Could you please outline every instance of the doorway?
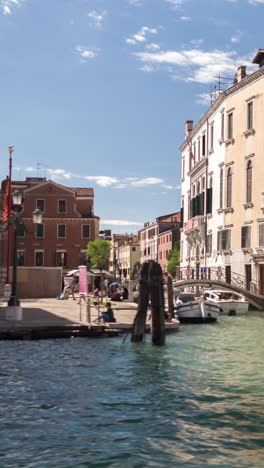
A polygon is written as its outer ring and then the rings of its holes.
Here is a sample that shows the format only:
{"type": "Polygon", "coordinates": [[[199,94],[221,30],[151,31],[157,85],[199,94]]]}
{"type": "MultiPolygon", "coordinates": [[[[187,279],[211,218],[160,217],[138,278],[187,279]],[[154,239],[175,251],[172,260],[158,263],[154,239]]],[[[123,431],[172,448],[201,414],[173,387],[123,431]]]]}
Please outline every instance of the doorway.
{"type": "Polygon", "coordinates": [[[251,264],[250,266],[250,264],[246,264],[245,267],[246,284],[246,288],[249,292],[250,290],[250,286],[252,278],[251,264]]]}
{"type": "Polygon", "coordinates": [[[260,274],[259,278],[260,284],[260,294],[264,295],[264,264],[260,264],[259,266],[260,270],[260,274]]]}

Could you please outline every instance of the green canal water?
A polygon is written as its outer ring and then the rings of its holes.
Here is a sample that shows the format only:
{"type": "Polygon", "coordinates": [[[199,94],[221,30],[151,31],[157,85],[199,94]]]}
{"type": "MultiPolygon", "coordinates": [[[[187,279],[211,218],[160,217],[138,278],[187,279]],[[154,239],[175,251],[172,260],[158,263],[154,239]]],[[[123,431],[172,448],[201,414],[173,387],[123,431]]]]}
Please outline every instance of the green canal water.
{"type": "Polygon", "coordinates": [[[264,403],[263,385],[264,381],[263,360],[264,313],[243,317],[224,317],[215,325],[186,325],[176,334],[168,336],[166,346],[162,348],[152,347],[148,336],[144,345],[132,344],[128,338],[123,344],[123,337],[115,338],[27,341],[0,341],[1,368],[0,373],[0,467],[9,467],[197,467],[264,467],[263,421],[264,403]]]}

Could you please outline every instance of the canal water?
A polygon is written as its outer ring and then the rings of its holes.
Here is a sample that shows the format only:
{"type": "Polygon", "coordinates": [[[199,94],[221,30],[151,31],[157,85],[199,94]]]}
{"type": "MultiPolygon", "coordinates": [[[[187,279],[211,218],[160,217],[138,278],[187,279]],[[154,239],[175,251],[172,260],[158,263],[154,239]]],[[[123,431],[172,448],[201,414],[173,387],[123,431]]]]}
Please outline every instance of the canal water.
{"type": "Polygon", "coordinates": [[[264,315],[256,314],[245,317],[223,317],[218,324],[206,325],[184,325],[177,334],[168,336],[166,346],[161,348],[151,346],[149,336],[144,344],[132,344],[128,338],[124,343],[123,336],[118,338],[27,341],[0,341],[1,368],[0,373],[0,467],[153,467],[219,467],[223,468],[264,467],[263,420],[264,405],[263,384],[263,357],[264,315]]]}

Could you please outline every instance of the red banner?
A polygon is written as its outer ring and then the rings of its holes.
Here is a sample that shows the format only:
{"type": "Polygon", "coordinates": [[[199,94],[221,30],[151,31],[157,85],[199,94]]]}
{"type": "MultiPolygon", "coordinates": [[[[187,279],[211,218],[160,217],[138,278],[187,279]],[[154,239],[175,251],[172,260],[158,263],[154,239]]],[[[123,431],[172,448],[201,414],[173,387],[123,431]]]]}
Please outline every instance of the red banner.
{"type": "Polygon", "coordinates": [[[87,295],[87,266],[83,265],[82,265],[80,266],[79,267],[79,294],[82,294],[87,295]]]}
{"type": "Polygon", "coordinates": [[[9,212],[9,205],[10,207],[9,200],[10,192],[9,188],[10,184],[10,180],[8,178],[7,181],[6,186],[3,203],[2,221],[4,223],[6,223],[8,221],[10,213],[9,212]]]}

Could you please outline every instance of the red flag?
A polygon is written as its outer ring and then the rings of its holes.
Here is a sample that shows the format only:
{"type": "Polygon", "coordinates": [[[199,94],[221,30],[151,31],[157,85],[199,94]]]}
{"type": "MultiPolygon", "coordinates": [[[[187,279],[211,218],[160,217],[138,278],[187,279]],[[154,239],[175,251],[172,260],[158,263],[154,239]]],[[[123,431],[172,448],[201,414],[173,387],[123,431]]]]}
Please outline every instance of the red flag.
{"type": "Polygon", "coordinates": [[[5,223],[8,221],[10,213],[10,206],[9,202],[10,192],[10,179],[8,178],[7,180],[4,197],[3,203],[2,222],[5,223]]]}

